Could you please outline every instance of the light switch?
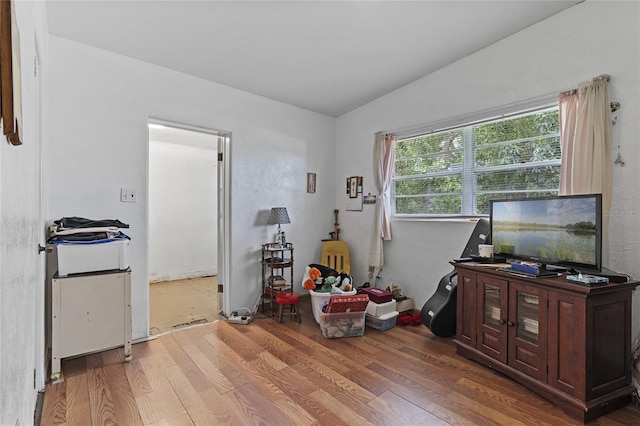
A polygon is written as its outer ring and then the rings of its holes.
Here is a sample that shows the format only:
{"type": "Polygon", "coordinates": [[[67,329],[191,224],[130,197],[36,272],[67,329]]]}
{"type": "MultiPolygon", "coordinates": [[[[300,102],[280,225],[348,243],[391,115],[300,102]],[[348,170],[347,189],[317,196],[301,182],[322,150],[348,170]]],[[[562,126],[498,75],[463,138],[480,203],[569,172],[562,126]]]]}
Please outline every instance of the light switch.
{"type": "Polygon", "coordinates": [[[123,202],[136,203],[137,201],[137,196],[136,191],[135,189],[131,189],[121,188],[120,201],[123,202]]]}

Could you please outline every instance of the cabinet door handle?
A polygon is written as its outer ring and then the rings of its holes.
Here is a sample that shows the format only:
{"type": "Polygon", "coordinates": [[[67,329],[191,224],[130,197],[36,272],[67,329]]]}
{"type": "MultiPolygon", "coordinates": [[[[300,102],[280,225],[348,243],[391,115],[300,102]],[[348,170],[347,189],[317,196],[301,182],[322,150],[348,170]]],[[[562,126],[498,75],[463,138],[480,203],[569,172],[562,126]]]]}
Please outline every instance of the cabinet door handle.
{"type": "Polygon", "coordinates": [[[506,322],[506,320],[502,319],[501,318],[498,322],[500,323],[498,324],[504,325],[506,322]]]}
{"type": "Polygon", "coordinates": [[[516,325],[514,322],[508,321],[507,324],[509,327],[512,327],[516,325]]]}

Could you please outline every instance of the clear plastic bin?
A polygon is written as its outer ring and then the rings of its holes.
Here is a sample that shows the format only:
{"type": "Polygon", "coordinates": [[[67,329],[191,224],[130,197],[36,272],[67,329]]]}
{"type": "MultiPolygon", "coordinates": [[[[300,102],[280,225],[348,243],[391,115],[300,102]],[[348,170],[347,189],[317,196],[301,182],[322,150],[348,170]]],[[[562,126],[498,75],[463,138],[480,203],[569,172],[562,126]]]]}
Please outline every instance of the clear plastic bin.
{"type": "Polygon", "coordinates": [[[399,313],[395,311],[383,315],[378,317],[375,317],[368,314],[366,316],[366,325],[373,328],[383,331],[393,328],[396,324],[399,313]]]}
{"type": "Polygon", "coordinates": [[[314,318],[319,325],[320,323],[320,316],[323,312],[322,311],[323,306],[327,305],[331,296],[334,295],[342,295],[349,296],[356,295],[358,291],[354,290],[348,292],[344,292],[340,294],[333,294],[325,292],[318,292],[313,290],[309,290],[311,297],[311,301],[314,318]]]}
{"type": "Polygon", "coordinates": [[[360,312],[330,313],[321,313],[319,322],[324,338],[358,337],[363,336],[365,327],[365,311],[360,312]]]}

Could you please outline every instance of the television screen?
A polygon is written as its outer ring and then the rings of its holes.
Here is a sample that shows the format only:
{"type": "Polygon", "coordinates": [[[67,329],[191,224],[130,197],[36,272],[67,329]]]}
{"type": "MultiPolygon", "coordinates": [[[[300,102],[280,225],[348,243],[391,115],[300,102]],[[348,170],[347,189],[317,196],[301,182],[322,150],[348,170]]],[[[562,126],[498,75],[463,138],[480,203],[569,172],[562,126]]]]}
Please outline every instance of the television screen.
{"type": "Polygon", "coordinates": [[[541,198],[502,200],[491,200],[490,205],[491,229],[491,241],[497,254],[510,258],[533,261],[541,264],[584,268],[600,271],[601,267],[602,203],[601,194],[592,194],[541,198]]]}

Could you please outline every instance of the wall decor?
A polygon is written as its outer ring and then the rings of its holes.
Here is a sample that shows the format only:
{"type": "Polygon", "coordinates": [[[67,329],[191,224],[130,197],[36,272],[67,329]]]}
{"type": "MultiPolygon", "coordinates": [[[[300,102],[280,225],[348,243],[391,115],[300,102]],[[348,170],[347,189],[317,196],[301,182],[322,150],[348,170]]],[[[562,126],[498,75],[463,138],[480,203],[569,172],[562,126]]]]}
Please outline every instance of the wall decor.
{"type": "Polygon", "coordinates": [[[349,178],[349,198],[356,198],[357,196],[357,178],[358,177],[354,176],[349,178]]]}
{"type": "Polygon", "coordinates": [[[310,193],[315,193],[316,191],[316,173],[307,173],[307,192],[310,193]]]}
{"type": "Polygon", "coordinates": [[[377,196],[370,193],[367,193],[369,194],[363,196],[363,204],[375,204],[377,196]]]}
{"type": "Polygon", "coordinates": [[[1,99],[0,104],[3,132],[11,145],[21,145],[19,130],[22,125],[21,106],[20,52],[19,35],[12,2],[8,0],[1,0],[0,5],[0,94],[1,99]]]}

